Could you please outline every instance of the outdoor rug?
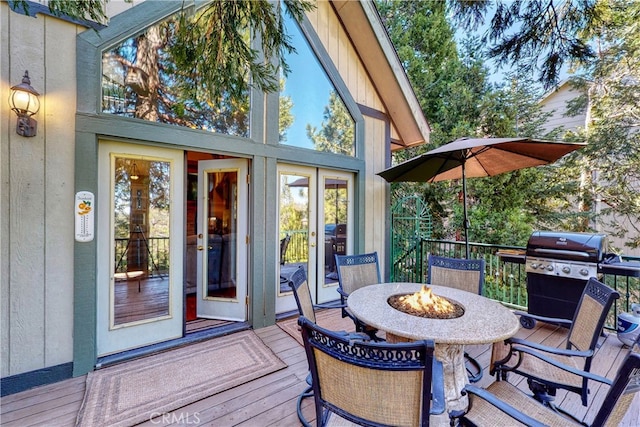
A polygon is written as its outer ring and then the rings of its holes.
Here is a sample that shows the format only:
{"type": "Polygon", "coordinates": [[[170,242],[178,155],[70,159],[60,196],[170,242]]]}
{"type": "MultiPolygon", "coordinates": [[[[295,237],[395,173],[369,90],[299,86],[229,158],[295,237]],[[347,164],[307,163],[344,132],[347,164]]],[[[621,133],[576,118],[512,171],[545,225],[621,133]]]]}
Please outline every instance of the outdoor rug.
{"type": "MultiPolygon", "coordinates": [[[[324,328],[335,331],[340,331],[355,332],[355,327],[353,321],[349,318],[341,318],[341,309],[326,309],[316,311],[316,320],[317,324],[324,328]]],[[[299,345],[303,345],[302,337],[300,329],[297,323],[298,317],[297,316],[277,322],[277,325],[284,331],[298,341],[299,345]]]]}
{"type": "Polygon", "coordinates": [[[243,331],[132,361],[91,372],[87,375],[85,396],[76,421],[76,426],[128,426],[150,420],[152,416],[157,416],[279,370],[287,366],[260,339],[253,331],[243,331]]]}

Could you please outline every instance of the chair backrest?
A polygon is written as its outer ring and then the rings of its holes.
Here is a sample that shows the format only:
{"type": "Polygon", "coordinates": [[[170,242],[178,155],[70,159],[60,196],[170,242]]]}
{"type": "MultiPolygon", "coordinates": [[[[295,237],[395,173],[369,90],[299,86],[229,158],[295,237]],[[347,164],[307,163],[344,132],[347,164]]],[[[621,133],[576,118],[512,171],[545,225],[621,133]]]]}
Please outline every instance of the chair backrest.
{"type": "Polygon", "coordinates": [[[458,289],[481,295],[484,284],[485,262],[483,259],[463,259],[443,257],[430,254],[428,258],[428,275],[430,284],[444,286],[458,289]]]}
{"type": "Polygon", "coordinates": [[[284,238],[280,240],[280,265],[284,265],[286,260],[285,259],[287,249],[290,242],[291,237],[288,233],[284,238]]]}
{"type": "Polygon", "coordinates": [[[432,377],[434,343],[430,340],[396,344],[352,341],[336,333],[318,326],[301,316],[299,322],[311,373],[315,400],[317,426],[324,426],[331,412],[352,422],[363,425],[428,426],[431,403],[431,385],[443,379],[432,377]]]}
{"type": "MultiPolygon", "coordinates": [[[[603,327],[607,316],[614,301],[620,297],[618,292],[593,277],[588,280],[578,304],[568,335],[566,349],[574,349],[581,351],[594,350],[603,327]]],[[[590,358],[587,358],[587,365],[583,368],[588,371],[590,367],[590,358]]]]}
{"type": "Polygon", "coordinates": [[[338,274],[339,286],[344,294],[348,295],[359,288],[381,282],[377,252],[356,255],[335,255],[336,265],[338,274]]]}
{"type": "Polygon", "coordinates": [[[306,317],[314,323],[316,322],[315,312],[310,290],[307,279],[307,276],[304,268],[300,267],[290,276],[288,282],[293,292],[298,309],[300,315],[306,317]]]}
{"type": "Polygon", "coordinates": [[[609,426],[613,427],[619,425],[625,416],[635,396],[640,390],[640,354],[635,352],[630,352],[622,364],[610,389],[594,419],[592,426],[609,426]]]}

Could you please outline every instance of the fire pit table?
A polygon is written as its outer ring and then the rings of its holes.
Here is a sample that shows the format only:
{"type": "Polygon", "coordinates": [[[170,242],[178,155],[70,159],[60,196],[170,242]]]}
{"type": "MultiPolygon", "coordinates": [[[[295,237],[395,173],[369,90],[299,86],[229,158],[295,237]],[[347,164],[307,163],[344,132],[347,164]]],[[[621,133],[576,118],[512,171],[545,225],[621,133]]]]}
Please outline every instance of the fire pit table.
{"type": "Polygon", "coordinates": [[[347,303],[354,315],[367,324],[386,332],[387,341],[394,342],[428,339],[435,340],[435,357],[443,363],[444,373],[444,386],[447,409],[444,415],[431,417],[434,425],[449,425],[448,412],[452,410],[464,410],[468,405],[468,398],[459,393],[468,381],[464,358],[464,344],[483,344],[497,342],[515,335],[519,328],[518,318],[507,308],[497,302],[473,293],[441,286],[427,285],[436,296],[440,296],[462,307],[464,312],[460,317],[447,319],[422,317],[405,313],[391,306],[388,301],[390,297],[398,295],[409,295],[420,291],[423,285],[418,283],[383,283],[360,288],[349,295],[347,303]]]}

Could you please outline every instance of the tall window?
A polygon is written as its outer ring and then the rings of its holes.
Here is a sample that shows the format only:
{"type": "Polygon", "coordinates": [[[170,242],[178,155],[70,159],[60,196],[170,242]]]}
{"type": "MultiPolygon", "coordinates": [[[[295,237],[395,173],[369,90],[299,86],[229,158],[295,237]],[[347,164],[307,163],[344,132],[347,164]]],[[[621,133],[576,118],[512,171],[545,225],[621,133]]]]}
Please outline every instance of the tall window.
{"type": "Polygon", "coordinates": [[[102,112],[135,118],[245,137],[249,135],[249,94],[245,93],[240,99],[235,99],[227,94],[219,101],[212,101],[209,96],[208,87],[212,82],[203,81],[195,72],[176,65],[176,55],[184,55],[176,45],[176,18],[172,18],[150,27],[141,34],[127,39],[115,47],[102,54],[102,112]]]}
{"type": "Polygon", "coordinates": [[[289,17],[285,16],[287,32],[292,36],[292,41],[298,51],[287,55],[286,61],[290,68],[290,73],[282,78],[280,97],[279,136],[280,143],[320,151],[355,156],[355,123],[342,100],[300,30],[296,22],[289,17]]]}

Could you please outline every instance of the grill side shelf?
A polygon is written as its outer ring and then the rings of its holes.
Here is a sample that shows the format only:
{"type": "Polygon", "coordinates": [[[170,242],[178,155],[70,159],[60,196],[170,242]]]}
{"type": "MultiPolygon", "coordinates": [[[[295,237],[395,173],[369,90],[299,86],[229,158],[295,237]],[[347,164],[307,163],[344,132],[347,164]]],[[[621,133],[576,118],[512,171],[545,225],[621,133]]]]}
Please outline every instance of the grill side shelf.
{"type": "Polygon", "coordinates": [[[607,274],[614,275],[632,277],[640,277],[640,262],[622,262],[607,264],[601,264],[600,269],[603,274],[607,274]]]}

